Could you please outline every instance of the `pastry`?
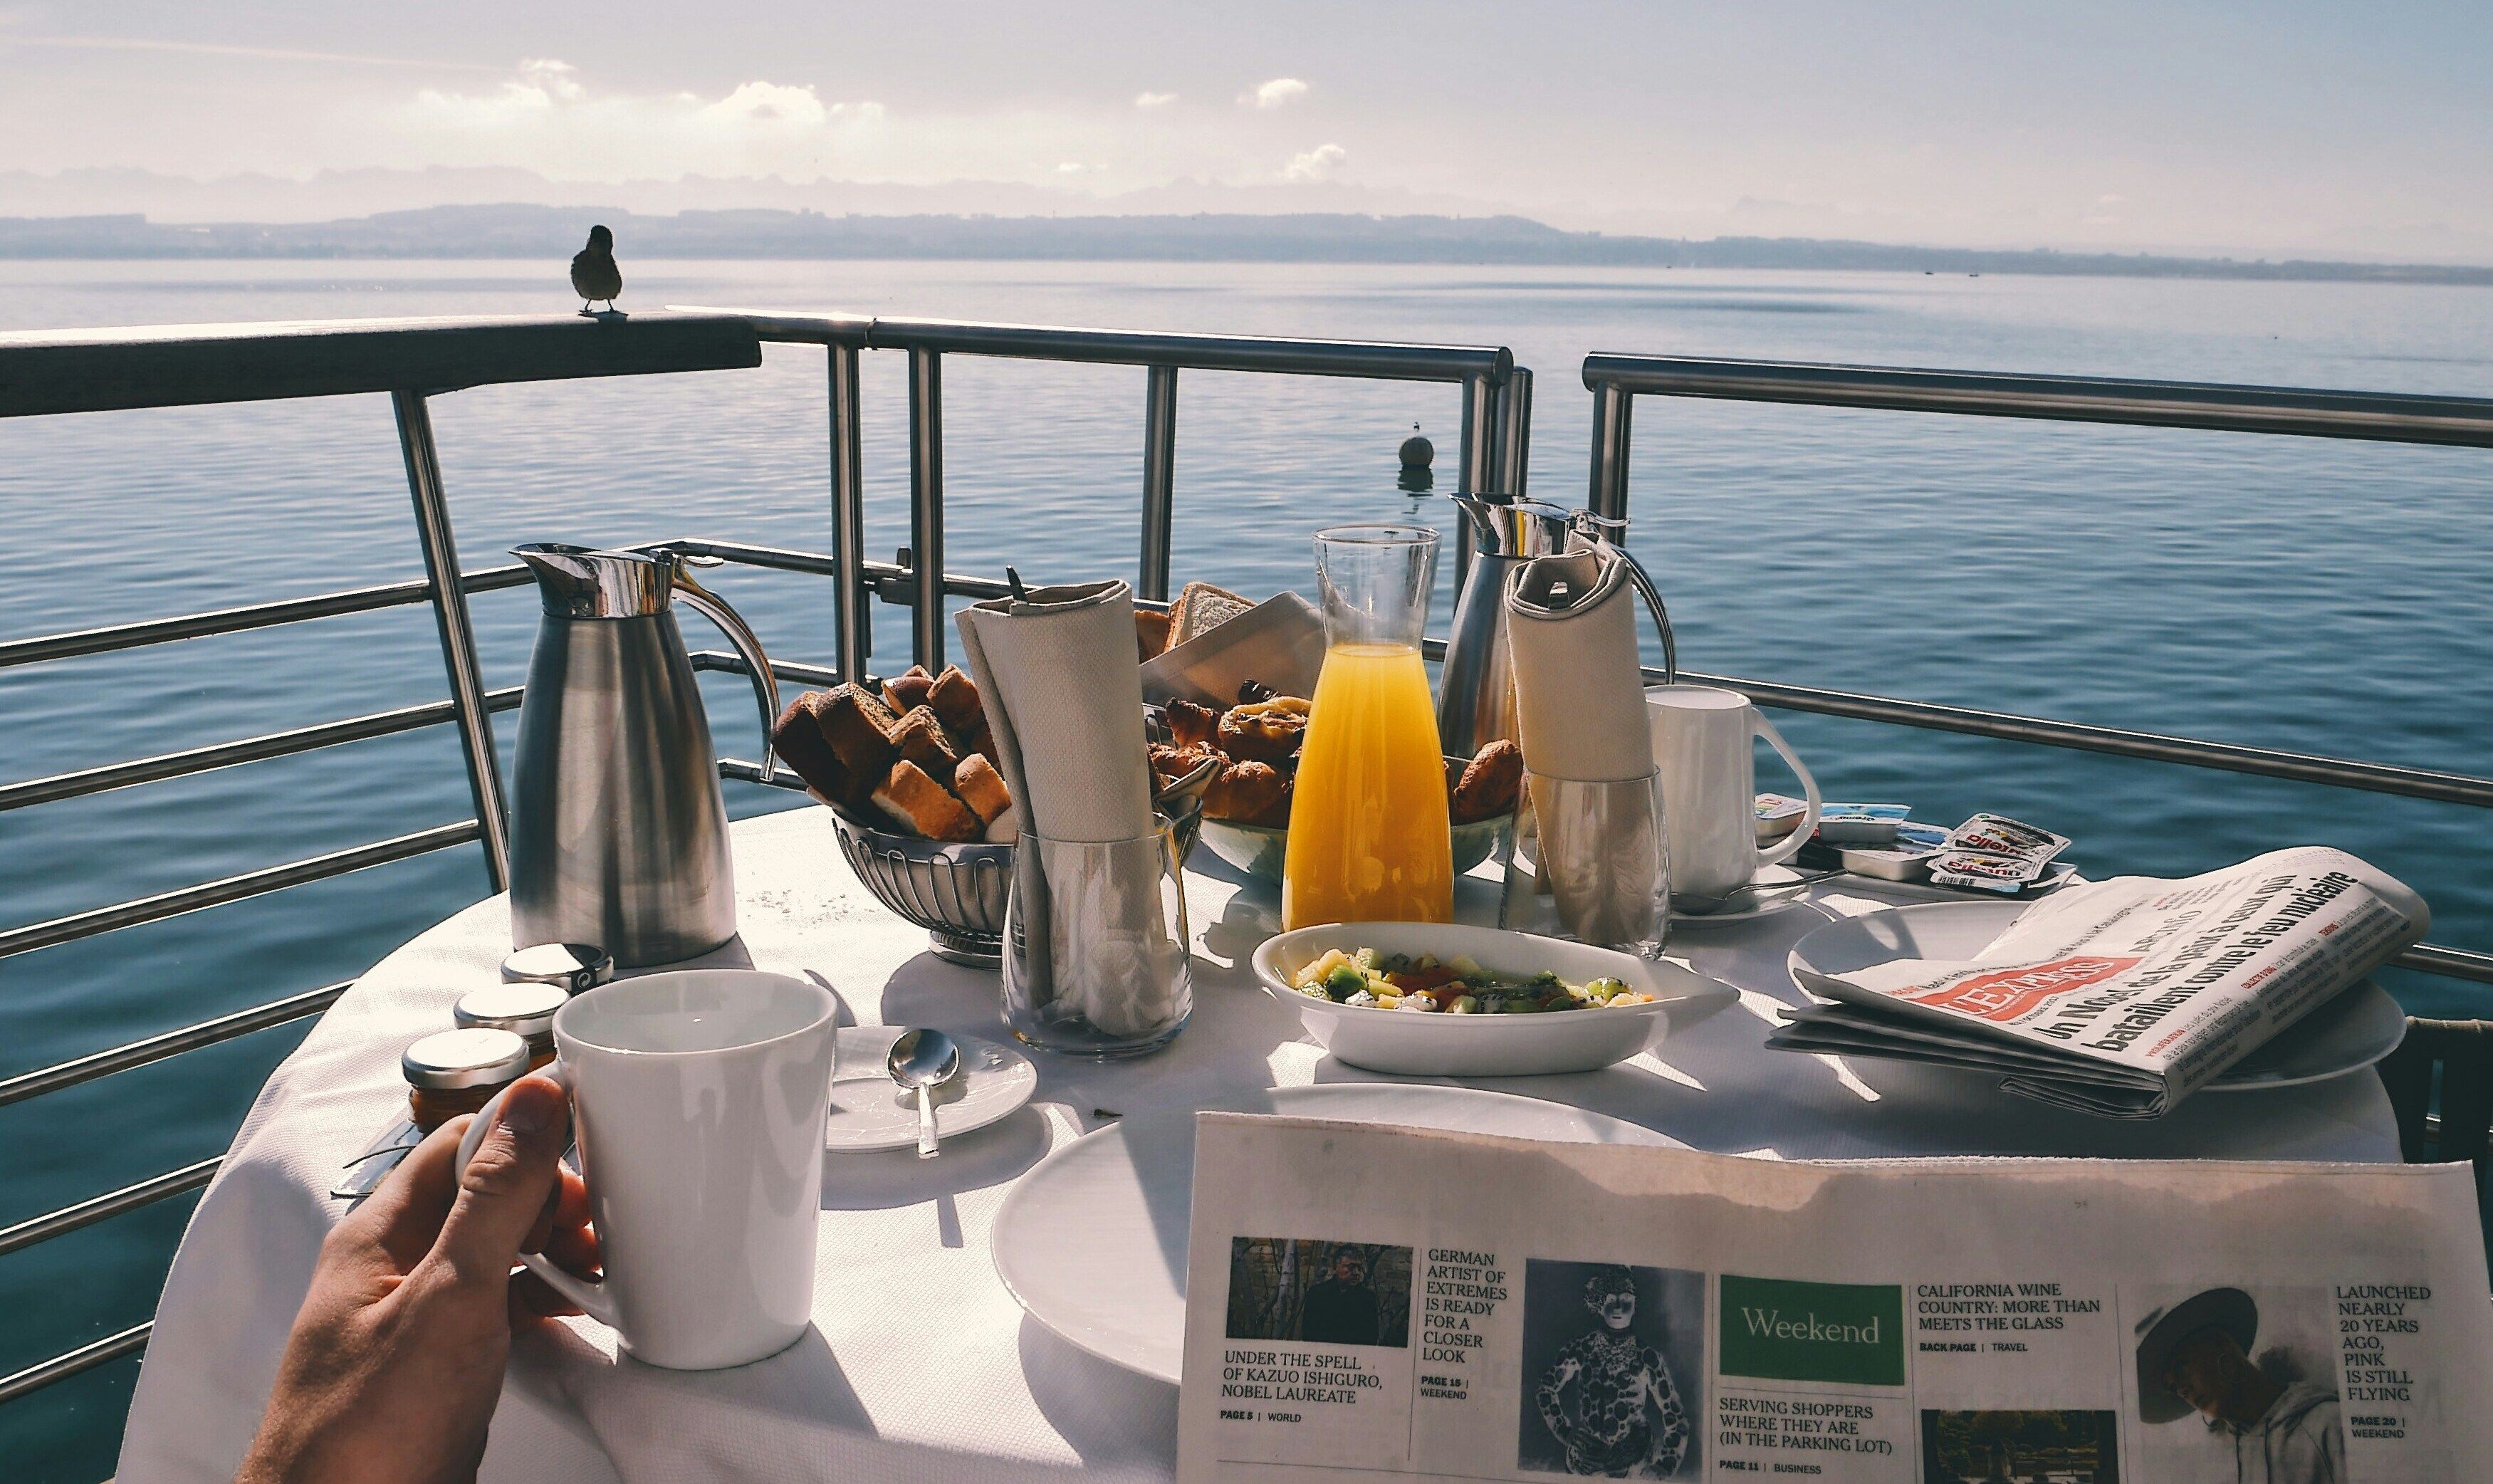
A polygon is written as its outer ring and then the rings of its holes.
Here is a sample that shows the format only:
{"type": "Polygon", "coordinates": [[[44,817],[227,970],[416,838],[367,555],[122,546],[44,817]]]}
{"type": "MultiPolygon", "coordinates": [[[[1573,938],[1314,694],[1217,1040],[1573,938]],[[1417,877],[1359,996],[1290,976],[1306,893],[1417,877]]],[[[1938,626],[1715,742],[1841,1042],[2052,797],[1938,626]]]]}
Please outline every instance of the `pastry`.
{"type": "Polygon", "coordinates": [[[1156,744],[1149,748],[1150,763],[1158,785],[1163,787],[1188,775],[1207,761],[1227,761],[1207,742],[1189,746],[1156,744]]]}
{"type": "Polygon", "coordinates": [[[1245,822],[1248,824],[1284,830],[1289,825],[1295,787],[1295,777],[1285,772],[1281,780],[1281,787],[1259,810],[1245,822]]]}
{"type": "Polygon", "coordinates": [[[1168,647],[1173,649],[1252,609],[1256,605],[1241,595],[1206,583],[1192,582],[1185,587],[1170,611],[1171,622],[1168,647]]]}
{"type": "Polygon", "coordinates": [[[1450,814],[1455,823],[1472,823],[1514,810],[1523,775],[1523,759],[1517,742],[1503,739],[1487,743],[1464,769],[1450,801],[1450,814]]]}
{"type": "Polygon", "coordinates": [[[822,693],[812,710],[826,739],[849,772],[866,778],[883,778],[899,755],[891,734],[899,722],[882,701],[856,683],[844,683],[822,693]]]}
{"type": "Polygon", "coordinates": [[[902,714],[926,703],[935,679],[919,665],[913,665],[910,670],[884,682],[884,697],[893,712],[902,714]]]}
{"type": "Polygon", "coordinates": [[[1263,822],[1260,817],[1285,799],[1287,783],[1278,771],[1263,761],[1234,762],[1215,775],[1204,795],[1204,812],[1207,817],[1243,823],[1263,822]]]}
{"type": "Polygon", "coordinates": [[[949,666],[931,682],[926,702],[955,736],[967,739],[986,729],[979,696],[975,682],[955,666],[949,666]]]}
{"type": "Polygon", "coordinates": [[[1147,661],[1165,651],[1168,647],[1172,623],[1172,614],[1139,608],[1134,613],[1137,637],[1138,661],[1147,661]]]}
{"type": "Polygon", "coordinates": [[[779,761],[791,768],[807,785],[824,798],[837,800],[846,793],[851,777],[822,732],[810,706],[822,692],[806,692],[789,703],[772,727],[771,742],[779,761]]]}
{"type": "Polygon", "coordinates": [[[1172,744],[1181,748],[1214,745],[1222,713],[1215,709],[1183,699],[1174,699],[1163,710],[1172,744]]]}
{"type": "Polygon", "coordinates": [[[871,794],[872,803],[899,825],[913,833],[938,840],[964,841],[980,839],[984,828],[975,813],[916,764],[902,760],[891,766],[884,780],[871,794]]]}
{"type": "Polygon", "coordinates": [[[932,708],[922,707],[902,717],[892,731],[891,740],[901,759],[913,763],[932,778],[950,779],[959,766],[960,755],[932,708]]]}
{"type": "Polygon", "coordinates": [[[1238,760],[1280,764],[1294,756],[1304,737],[1307,722],[1307,702],[1283,696],[1267,702],[1234,708],[1219,720],[1216,742],[1226,755],[1238,760]]]}
{"type": "Polygon", "coordinates": [[[982,826],[991,824],[1010,808],[1012,800],[1004,781],[988,758],[974,753],[961,759],[952,776],[953,791],[977,818],[982,826]]]}

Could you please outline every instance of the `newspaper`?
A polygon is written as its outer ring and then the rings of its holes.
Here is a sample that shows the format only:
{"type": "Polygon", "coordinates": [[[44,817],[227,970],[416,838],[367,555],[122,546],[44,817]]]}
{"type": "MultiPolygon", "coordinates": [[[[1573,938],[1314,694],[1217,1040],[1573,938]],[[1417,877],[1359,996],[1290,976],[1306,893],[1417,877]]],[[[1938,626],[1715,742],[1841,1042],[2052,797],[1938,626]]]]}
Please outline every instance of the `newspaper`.
{"type": "Polygon", "coordinates": [[[1334,1484],[1365,1478],[1519,1480],[1557,1475],[1769,1481],[2054,1480],[2061,1484],[2448,1484],[2482,1478],[2493,1454],[2493,1308],[2469,1167],[2016,1160],[1786,1163],[1662,1148],[1560,1143],[1210,1113],[1199,1120],[1178,1459],[1182,1483],[1334,1484]]]}
{"type": "Polygon", "coordinates": [[[2156,1118],[2306,1014],[2343,992],[2424,935],[2430,915],[2418,894],[2368,863],[2333,848],[2308,847],[2270,853],[2223,870],[2177,881],[2134,876],[2065,888],[2027,911],[1975,958],[1955,962],[1906,957],[1834,978],[1794,965],[1799,984],[1833,1002],[1793,1010],[1766,1044],[1779,1048],[1921,1060],[2002,1074],[2005,1090],[2111,1118],[2156,1118]]]}

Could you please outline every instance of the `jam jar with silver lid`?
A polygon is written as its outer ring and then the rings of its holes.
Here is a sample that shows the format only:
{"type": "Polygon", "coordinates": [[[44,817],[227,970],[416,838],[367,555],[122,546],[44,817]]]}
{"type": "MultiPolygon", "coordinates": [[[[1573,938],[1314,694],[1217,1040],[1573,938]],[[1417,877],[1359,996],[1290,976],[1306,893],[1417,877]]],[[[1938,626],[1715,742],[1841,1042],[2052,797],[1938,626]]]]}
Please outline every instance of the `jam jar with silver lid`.
{"type": "Polygon", "coordinates": [[[530,1055],[527,1070],[532,1072],[552,1062],[557,1055],[553,1031],[554,1015],[571,996],[555,983],[520,982],[480,986],[462,995],[453,1008],[453,1019],[460,1028],[497,1028],[519,1034],[527,1044],[530,1055]]]}
{"type": "Polygon", "coordinates": [[[402,1053],[402,1071],[410,1088],[408,1116],[420,1131],[429,1134],[459,1114],[478,1112],[492,1097],[529,1071],[530,1047],[520,1035],[507,1029],[476,1027],[437,1032],[413,1041],[402,1053]]]}
{"type": "Polygon", "coordinates": [[[604,984],[614,979],[615,967],[612,956],[598,945],[571,943],[545,943],[518,949],[503,960],[499,974],[505,983],[540,983],[556,984],[572,995],[604,984]]]}

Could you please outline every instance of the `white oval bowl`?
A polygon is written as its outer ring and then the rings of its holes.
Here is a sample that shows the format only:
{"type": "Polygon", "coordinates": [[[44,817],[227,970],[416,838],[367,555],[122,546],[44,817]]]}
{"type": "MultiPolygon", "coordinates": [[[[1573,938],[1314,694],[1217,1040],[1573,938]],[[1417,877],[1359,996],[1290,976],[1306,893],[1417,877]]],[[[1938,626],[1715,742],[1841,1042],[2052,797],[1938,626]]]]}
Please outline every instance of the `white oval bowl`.
{"type": "Polygon", "coordinates": [[[1386,922],[1324,924],[1277,935],[1256,950],[1251,966],[1266,991],[1298,1008],[1308,1034],[1338,1060],[1367,1070],[1404,1075],[1476,1076],[1532,1075],[1593,1070],[1619,1062],[1722,1010],[1738,997],[1731,986],[1671,960],[1651,960],[1589,945],[1498,929],[1447,924],[1386,922]],[[1576,984],[1609,976],[1656,998],[1652,1004],[1525,1015],[1455,1015],[1350,1006],[1300,993],[1289,978],[1335,948],[1349,954],[1365,946],[1384,954],[1433,954],[1441,960],[1468,954],[1486,969],[1508,977],[1547,971],[1576,984]]]}

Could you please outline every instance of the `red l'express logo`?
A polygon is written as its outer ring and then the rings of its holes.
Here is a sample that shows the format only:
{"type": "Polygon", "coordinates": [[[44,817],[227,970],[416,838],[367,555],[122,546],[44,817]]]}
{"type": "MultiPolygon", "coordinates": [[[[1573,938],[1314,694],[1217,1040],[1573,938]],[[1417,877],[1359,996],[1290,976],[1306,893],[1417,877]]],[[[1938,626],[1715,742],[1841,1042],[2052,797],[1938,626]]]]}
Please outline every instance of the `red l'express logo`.
{"type": "Polygon", "coordinates": [[[2133,957],[2075,957],[2010,971],[1977,976],[1940,988],[1904,996],[1916,1002],[2002,1022],[2017,1019],[2048,997],[2100,983],[2134,967],[2142,959],[2133,957]]]}

